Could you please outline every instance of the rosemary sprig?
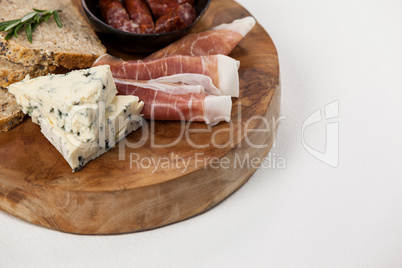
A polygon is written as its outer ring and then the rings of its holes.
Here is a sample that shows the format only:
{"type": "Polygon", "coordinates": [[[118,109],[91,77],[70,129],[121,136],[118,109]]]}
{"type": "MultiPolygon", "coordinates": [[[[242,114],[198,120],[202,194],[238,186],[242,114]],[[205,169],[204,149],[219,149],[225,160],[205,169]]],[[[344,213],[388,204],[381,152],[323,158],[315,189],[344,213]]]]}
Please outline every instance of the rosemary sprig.
{"type": "Polygon", "coordinates": [[[14,36],[16,38],[18,37],[18,33],[21,29],[25,27],[25,32],[28,40],[32,44],[32,34],[38,25],[43,21],[47,22],[49,18],[53,15],[53,17],[58,27],[62,28],[62,23],[58,14],[62,10],[45,10],[33,9],[33,12],[28,13],[20,19],[5,21],[0,23],[0,31],[4,31],[8,32],[4,40],[8,40],[14,36]]]}

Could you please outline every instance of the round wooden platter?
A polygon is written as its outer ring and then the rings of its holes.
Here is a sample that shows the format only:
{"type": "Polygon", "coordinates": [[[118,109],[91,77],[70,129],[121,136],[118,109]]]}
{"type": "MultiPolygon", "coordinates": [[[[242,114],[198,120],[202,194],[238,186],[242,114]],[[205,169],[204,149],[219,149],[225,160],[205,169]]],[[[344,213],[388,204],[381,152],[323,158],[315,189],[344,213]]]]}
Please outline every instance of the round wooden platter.
{"type": "MultiPolygon", "coordinates": [[[[240,97],[233,100],[231,122],[211,127],[200,123],[156,122],[146,121],[145,125],[105,154],[87,164],[81,171],[74,173],[62,156],[41,133],[39,127],[28,118],[20,125],[6,133],[0,134],[0,209],[21,219],[56,230],[80,234],[115,234],[147,230],[183,220],[203,212],[215,206],[244,184],[255,171],[270,150],[276,135],[276,125],[280,108],[280,89],[278,57],[274,44],[263,28],[258,23],[233,51],[230,56],[240,61],[240,97]]],[[[193,31],[200,31],[222,23],[250,15],[243,7],[231,0],[214,0],[203,18],[193,31]]],[[[111,48],[109,52],[127,59],[129,55],[120,55],[111,48]]]]}

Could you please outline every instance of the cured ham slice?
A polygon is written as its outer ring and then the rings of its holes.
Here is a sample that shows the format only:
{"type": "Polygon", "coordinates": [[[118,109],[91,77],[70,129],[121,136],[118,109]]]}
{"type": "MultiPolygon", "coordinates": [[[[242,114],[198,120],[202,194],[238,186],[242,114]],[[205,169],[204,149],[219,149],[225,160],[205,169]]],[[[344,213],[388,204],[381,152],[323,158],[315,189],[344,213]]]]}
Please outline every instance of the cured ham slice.
{"type": "Polygon", "coordinates": [[[199,56],[221,54],[228,55],[241,40],[255,25],[255,19],[250,16],[241,19],[235,20],[231,23],[227,24],[222,24],[204,32],[189,34],[178,40],[166,47],[148,56],[147,59],[155,59],[173,55],[182,55],[199,56]]]}
{"type": "MultiPolygon", "coordinates": [[[[134,95],[144,102],[144,107],[141,112],[146,119],[163,120],[172,120],[204,122],[208,124],[214,125],[222,121],[230,121],[232,102],[230,96],[218,96],[210,95],[200,92],[185,92],[181,89],[170,88],[161,90],[154,86],[152,82],[138,83],[140,82],[124,79],[115,79],[116,87],[120,95],[134,95]]],[[[158,83],[159,87],[164,83],[158,83]]]]}
{"type": "Polygon", "coordinates": [[[170,84],[174,84],[195,85],[199,85],[204,89],[206,93],[213,95],[223,95],[221,91],[214,85],[211,78],[205,75],[199,74],[195,74],[186,73],[182,74],[179,74],[168,76],[161,77],[156,79],[150,80],[150,82],[166,83],[170,84]]]}
{"type": "MultiPolygon", "coordinates": [[[[144,81],[138,81],[126,79],[113,79],[116,84],[131,86],[152,90],[159,91],[171,94],[188,94],[190,93],[205,94],[204,88],[200,85],[182,85],[174,84],[170,83],[160,82],[156,80],[144,81]]],[[[118,95],[134,95],[129,89],[132,87],[124,87],[122,86],[120,91],[118,91],[118,95]]]]}
{"type": "MultiPolygon", "coordinates": [[[[199,77],[188,75],[191,74],[202,74],[211,78],[212,82],[220,91],[222,95],[228,95],[234,97],[239,97],[239,76],[238,74],[239,62],[227,56],[223,55],[197,56],[186,56],[176,55],[158,59],[144,60],[135,60],[127,61],[105,54],[97,59],[93,66],[104,65],[109,65],[111,69],[114,78],[119,78],[137,80],[149,80],[167,76],[171,76],[179,74],[184,75],[172,77],[176,80],[170,83],[182,83],[186,84],[201,83],[206,83],[205,79],[199,77]]],[[[217,92],[213,93],[210,94],[219,95],[217,92]]]]}

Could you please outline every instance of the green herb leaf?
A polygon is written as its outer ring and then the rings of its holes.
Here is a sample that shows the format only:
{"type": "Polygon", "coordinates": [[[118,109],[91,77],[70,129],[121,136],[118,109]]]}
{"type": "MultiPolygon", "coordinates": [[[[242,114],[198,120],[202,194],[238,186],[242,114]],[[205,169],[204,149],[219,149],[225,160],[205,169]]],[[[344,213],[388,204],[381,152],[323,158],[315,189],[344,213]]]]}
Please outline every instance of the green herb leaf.
{"type": "Polygon", "coordinates": [[[44,21],[45,22],[49,21],[47,20],[52,16],[51,12],[50,14],[43,15],[42,17],[44,21]]]}
{"type": "Polygon", "coordinates": [[[46,12],[46,10],[42,10],[36,9],[34,8],[33,10],[40,13],[42,12],[46,12]]]}
{"type": "Polygon", "coordinates": [[[6,35],[5,40],[9,40],[14,34],[14,33],[15,32],[11,31],[6,35]]]}
{"type": "Polygon", "coordinates": [[[18,19],[16,20],[1,22],[0,25],[0,31],[4,31],[5,28],[10,25],[21,20],[18,19]]]}
{"type": "Polygon", "coordinates": [[[30,21],[26,27],[26,35],[29,42],[32,43],[32,21],[30,21]]]}
{"type": "Polygon", "coordinates": [[[39,13],[38,13],[33,17],[33,21],[39,23],[41,19],[42,15],[39,13]]]}
{"type": "Polygon", "coordinates": [[[42,15],[50,15],[48,14],[52,15],[54,12],[54,10],[50,10],[43,12],[42,15]]]}
{"type": "Polygon", "coordinates": [[[35,12],[32,12],[27,14],[21,19],[21,23],[22,23],[30,19],[39,13],[35,12]]]}
{"type": "Polygon", "coordinates": [[[18,21],[14,23],[7,26],[4,30],[4,31],[8,31],[12,29],[20,23],[20,21],[18,21]]]}
{"type": "Polygon", "coordinates": [[[62,28],[62,23],[58,14],[58,11],[54,11],[53,14],[55,21],[58,26],[58,27],[62,28]]]}
{"type": "Polygon", "coordinates": [[[39,24],[40,23],[33,23],[32,26],[32,32],[34,32],[36,28],[39,24]]]}
{"type": "Polygon", "coordinates": [[[20,24],[16,26],[14,30],[14,37],[17,38],[17,34],[19,30],[23,27],[23,24],[20,24]]]}
{"type": "Polygon", "coordinates": [[[55,21],[58,27],[62,28],[62,23],[58,13],[62,10],[45,10],[33,9],[34,11],[24,15],[21,19],[17,19],[8,21],[0,22],[0,31],[4,31],[8,32],[5,38],[5,41],[13,37],[17,38],[19,32],[24,26],[28,41],[32,43],[32,35],[38,25],[42,22],[47,22],[49,18],[53,15],[55,21]]]}

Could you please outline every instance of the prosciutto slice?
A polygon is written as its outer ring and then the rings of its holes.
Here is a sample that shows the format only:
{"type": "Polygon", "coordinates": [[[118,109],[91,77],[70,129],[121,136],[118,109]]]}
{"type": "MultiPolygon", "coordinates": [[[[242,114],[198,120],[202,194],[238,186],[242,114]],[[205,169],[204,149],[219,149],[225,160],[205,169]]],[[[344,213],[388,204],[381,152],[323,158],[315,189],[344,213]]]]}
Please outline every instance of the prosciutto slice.
{"type": "Polygon", "coordinates": [[[205,75],[199,74],[193,74],[186,73],[182,74],[178,74],[169,76],[166,76],[155,79],[150,80],[150,82],[155,82],[172,84],[181,85],[198,85],[202,87],[205,91],[207,93],[213,95],[223,95],[221,91],[214,85],[211,78],[205,75]]]}
{"type": "MultiPolygon", "coordinates": [[[[148,80],[155,79],[167,76],[173,76],[174,81],[169,83],[180,83],[189,84],[206,83],[205,79],[191,74],[201,74],[209,77],[214,85],[218,88],[222,95],[228,95],[234,97],[239,97],[239,76],[238,74],[239,62],[227,56],[223,55],[195,56],[186,56],[178,55],[170,56],[158,59],[125,61],[107,54],[97,58],[93,66],[104,65],[109,65],[111,69],[114,78],[119,78],[137,80],[148,80]],[[176,75],[181,74],[180,77],[176,75]]],[[[213,93],[207,90],[210,94],[219,95],[217,92],[213,93]]]]}
{"type": "Polygon", "coordinates": [[[219,96],[209,95],[195,90],[190,92],[185,90],[179,86],[175,87],[169,84],[170,88],[162,89],[164,83],[160,83],[155,87],[155,82],[141,82],[124,79],[115,79],[116,87],[120,95],[133,95],[138,96],[140,100],[144,102],[144,106],[141,112],[146,119],[163,120],[172,120],[204,122],[208,124],[214,125],[222,121],[230,121],[232,102],[230,96],[219,96]]]}
{"type": "Polygon", "coordinates": [[[128,86],[134,86],[140,88],[152,90],[159,91],[171,94],[187,94],[191,93],[204,94],[206,93],[204,89],[201,85],[184,85],[161,82],[156,80],[144,81],[140,81],[125,79],[114,79],[115,84],[119,84],[122,86],[122,90],[117,93],[120,95],[133,95],[128,86]],[[123,87],[124,84],[127,87],[123,87]]]}
{"type": "Polygon", "coordinates": [[[178,40],[166,47],[148,56],[147,59],[155,59],[165,57],[171,55],[182,55],[199,56],[221,54],[228,55],[233,49],[254,26],[255,24],[255,19],[250,16],[241,19],[235,20],[231,23],[227,24],[222,24],[211,29],[203,32],[189,34],[178,40]]]}

